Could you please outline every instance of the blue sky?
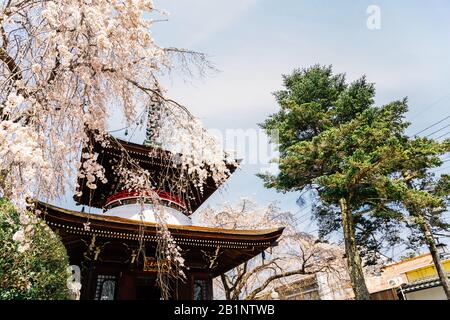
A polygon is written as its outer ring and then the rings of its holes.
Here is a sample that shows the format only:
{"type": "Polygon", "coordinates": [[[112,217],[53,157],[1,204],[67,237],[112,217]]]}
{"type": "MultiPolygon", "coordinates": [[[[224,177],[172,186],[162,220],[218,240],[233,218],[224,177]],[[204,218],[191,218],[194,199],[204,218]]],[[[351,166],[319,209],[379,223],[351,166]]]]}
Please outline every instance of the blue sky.
{"type": "MultiPolygon", "coordinates": [[[[413,122],[408,132],[413,134],[450,114],[450,2],[444,0],[414,1],[316,0],[312,1],[236,0],[219,1],[205,0],[155,0],[156,6],[169,12],[168,21],[157,23],[152,31],[159,45],[186,48],[206,53],[220,71],[207,78],[186,80],[175,74],[163,81],[170,97],[189,107],[192,113],[200,118],[208,129],[245,129],[254,128],[270,114],[278,110],[271,93],[281,88],[281,74],[289,73],[292,69],[307,67],[317,63],[334,66],[335,72],[345,72],[350,82],[365,73],[369,80],[376,83],[376,103],[381,104],[408,96],[410,108],[407,119],[413,122]],[[369,30],[366,25],[367,16],[366,10],[369,5],[378,5],[381,10],[381,30],[369,30]]],[[[295,212],[303,219],[309,208],[299,208],[296,204],[297,194],[281,194],[264,188],[261,181],[254,175],[261,169],[255,165],[245,165],[231,177],[227,185],[209,199],[205,205],[219,206],[224,202],[235,202],[241,197],[252,197],[262,204],[277,200],[283,209],[295,212]]],[[[302,225],[308,231],[314,231],[316,226],[307,219],[302,225]]],[[[111,130],[122,126],[113,120],[111,130]]],[[[434,128],[438,130],[450,120],[434,128]]],[[[137,133],[137,141],[143,135],[137,133]]]]}

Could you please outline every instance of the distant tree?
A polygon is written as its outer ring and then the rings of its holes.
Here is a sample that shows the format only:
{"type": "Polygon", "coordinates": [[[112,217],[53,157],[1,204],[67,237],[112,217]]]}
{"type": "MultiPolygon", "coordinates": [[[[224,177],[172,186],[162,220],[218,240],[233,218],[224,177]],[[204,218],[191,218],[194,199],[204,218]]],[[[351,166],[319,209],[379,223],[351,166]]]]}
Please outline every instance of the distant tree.
{"type": "Polygon", "coordinates": [[[42,299],[46,300],[61,299],[69,299],[70,293],[67,284],[70,275],[67,270],[68,266],[68,260],[65,248],[56,234],[40,219],[28,212],[18,213],[11,204],[0,198],[0,300],[11,299],[42,299]]]}
{"type": "Polygon", "coordinates": [[[417,255],[416,251],[410,251],[405,254],[401,256],[400,255],[399,261],[403,261],[411,259],[417,256],[418,254],[417,255]]]}
{"type": "MultiPolygon", "coordinates": [[[[283,280],[288,281],[289,277],[296,275],[311,275],[320,272],[325,272],[338,274],[346,271],[342,262],[342,251],[338,246],[319,242],[311,235],[297,231],[292,215],[288,212],[282,212],[274,203],[266,207],[260,207],[255,202],[244,199],[237,206],[227,205],[222,209],[218,211],[208,208],[198,214],[198,221],[205,225],[224,228],[237,229],[257,230],[284,227],[285,229],[276,247],[220,276],[220,280],[216,279],[217,284],[227,300],[251,300],[266,291],[277,281],[283,280]]],[[[343,274],[338,275],[343,278],[343,274]]]]}
{"type": "Polygon", "coordinates": [[[416,178],[408,183],[408,188],[403,201],[405,206],[409,214],[408,225],[416,234],[416,244],[425,244],[429,250],[446,296],[450,301],[450,282],[441,262],[441,258],[437,249],[435,232],[444,231],[448,231],[450,226],[444,219],[443,215],[447,210],[450,198],[450,175],[442,175],[438,180],[433,174],[416,172],[416,178]]]}
{"type": "Polygon", "coordinates": [[[266,187],[275,188],[281,191],[294,191],[309,188],[315,189],[323,205],[319,221],[325,229],[332,230],[340,227],[343,231],[347,261],[351,280],[356,299],[371,299],[364,280],[360,249],[371,242],[362,241],[372,239],[373,232],[382,228],[395,229],[398,222],[403,221],[403,215],[399,207],[391,204],[402,197],[406,186],[406,178],[396,175],[411,153],[411,149],[422,149],[419,160],[430,156],[438,164],[438,152],[424,140],[411,145],[404,132],[408,125],[403,119],[407,109],[407,99],[395,101],[381,107],[374,107],[375,87],[363,77],[350,84],[346,84],[344,74],[333,75],[332,68],[317,65],[307,69],[296,70],[290,75],[284,76],[285,90],[276,92],[275,96],[280,106],[280,111],[270,116],[261,126],[270,134],[277,130],[280,155],[279,160],[279,172],[276,176],[270,175],[261,175],[265,182],[266,187]]]}

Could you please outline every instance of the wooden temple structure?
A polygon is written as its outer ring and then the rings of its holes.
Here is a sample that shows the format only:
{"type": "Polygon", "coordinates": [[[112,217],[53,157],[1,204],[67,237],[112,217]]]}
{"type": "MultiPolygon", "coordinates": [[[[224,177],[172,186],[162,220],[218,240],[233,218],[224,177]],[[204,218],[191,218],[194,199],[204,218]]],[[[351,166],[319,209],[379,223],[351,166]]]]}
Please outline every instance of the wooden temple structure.
{"type": "MultiPolygon", "coordinates": [[[[79,212],[60,208],[39,201],[37,205],[48,225],[60,235],[68,253],[70,264],[79,266],[81,270],[81,299],[107,300],[124,299],[161,300],[161,292],[157,283],[158,272],[164,272],[164,264],[170,262],[155,258],[158,239],[157,210],[164,210],[167,217],[168,227],[185,260],[184,265],[185,279],[171,280],[170,298],[180,300],[207,300],[213,297],[212,279],[228,271],[261,253],[268,248],[274,245],[284,229],[280,228],[265,230],[234,230],[205,227],[193,225],[190,216],[219,186],[210,178],[200,187],[192,183],[190,179],[184,179],[180,184],[180,178],[187,175],[174,156],[154,145],[140,145],[109,137],[107,144],[91,140],[89,152],[98,154],[98,161],[105,169],[105,176],[108,182],[104,184],[98,182],[96,190],[86,187],[86,177],[78,175],[79,194],[73,197],[77,203],[84,206],[79,212]],[[153,190],[152,201],[142,203],[142,196],[132,191],[123,189],[123,182],[116,172],[117,167],[126,158],[150,173],[153,190]],[[102,213],[90,213],[85,207],[102,209],[102,213]],[[158,198],[159,205],[154,204],[154,197],[158,198]]],[[[237,164],[227,164],[230,174],[236,169],[237,164]]],[[[82,157],[81,166],[86,159],[82,157]]]]}

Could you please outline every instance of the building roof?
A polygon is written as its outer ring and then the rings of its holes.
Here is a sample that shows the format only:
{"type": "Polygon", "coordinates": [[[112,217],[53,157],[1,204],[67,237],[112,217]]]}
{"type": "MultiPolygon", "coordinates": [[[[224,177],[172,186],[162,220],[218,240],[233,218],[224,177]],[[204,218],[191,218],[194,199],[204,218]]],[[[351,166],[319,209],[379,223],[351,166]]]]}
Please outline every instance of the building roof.
{"type": "Polygon", "coordinates": [[[384,272],[388,271],[389,270],[400,270],[404,272],[432,264],[433,264],[433,261],[430,253],[425,253],[427,254],[422,254],[414,257],[391,263],[387,265],[382,268],[384,272]]]}
{"type": "MultiPolygon", "coordinates": [[[[74,199],[77,203],[97,208],[102,208],[105,204],[107,198],[116,193],[122,191],[120,185],[120,181],[113,167],[125,159],[129,158],[138,163],[141,168],[150,172],[152,181],[154,187],[161,191],[169,193],[175,197],[180,199],[187,205],[187,209],[184,213],[188,215],[192,213],[221,186],[216,184],[212,177],[208,177],[201,187],[193,183],[196,179],[191,179],[187,171],[180,168],[180,164],[176,162],[176,158],[182,155],[175,155],[168,151],[155,146],[148,146],[125,141],[109,136],[107,140],[108,144],[106,146],[92,138],[90,142],[90,152],[98,153],[98,162],[105,168],[105,176],[108,181],[106,184],[99,182],[95,191],[86,186],[86,178],[78,178],[79,191],[81,191],[81,196],[75,195],[74,199]],[[180,188],[179,183],[182,176],[186,177],[183,181],[184,186],[180,188]]],[[[236,170],[238,161],[236,164],[227,164],[230,175],[236,170]]],[[[82,165],[86,160],[82,156],[81,158],[82,165]]],[[[87,152],[87,147],[82,152],[87,152]]]]}
{"type": "Polygon", "coordinates": [[[367,285],[370,292],[373,293],[399,287],[401,285],[409,282],[407,275],[407,273],[411,271],[420,269],[428,266],[433,265],[433,260],[430,254],[426,253],[415,257],[392,263],[383,267],[381,275],[377,276],[367,277],[366,280],[367,285]]]}
{"type": "MultiPolygon", "coordinates": [[[[190,250],[190,256],[199,255],[201,251],[220,252],[217,267],[210,271],[216,276],[231,269],[252,258],[271,246],[276,245],[276,241],[281,235],[284,228],[277,228],[262,230],[234,230],[195,226],[168,225],[169,229],[177,244],[190,250]]],[[[157,227],[155,223],[137,221],[98,214],[90,214],[64,209],[44,203],[38,202],[36,207],[41,210],[42,216],[51,228],[58,231],[66,245],[76,243],[82,239],[87,240],[94,236],[110,241],[136,242],[141,239],[145,242],[158,242],[157,227]],[[86,223],[90,224],[86,228],[86,223]]],[[[197,260],[202,260],[199,256],[197,260]]]]}
{"type": "MultiPolygon", "coordinates": [[[[404,293],[407,293],[421,290],[436,287],[441,286],[441,282],[439,278],[440,277],[430,277],[432,278],[427,278],[414,281],[410,283],[403,284],[401,287],[404,293]]],[[[450,273],[446,275],[450,278],[450,273]]]]}

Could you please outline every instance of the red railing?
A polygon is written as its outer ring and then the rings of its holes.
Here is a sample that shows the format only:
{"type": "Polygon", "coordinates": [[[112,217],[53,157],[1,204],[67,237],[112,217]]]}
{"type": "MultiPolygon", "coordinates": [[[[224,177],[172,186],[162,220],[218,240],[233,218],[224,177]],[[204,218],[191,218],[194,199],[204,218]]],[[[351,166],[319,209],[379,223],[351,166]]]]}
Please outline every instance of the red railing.
{"type": "MultiPolygon", "coordinates": [[[[112,203],[113,202],[123,199],[130,198],[134,198],[142,196],[150,196],[150,193],[145,193],[143,194],[136,191],[121,191],[107,198],[106,202],[105,207],[112,203]]],[[[158,190],[153,191],[157,194],[160,199],[163,199],[174,203],[185,209],[186,209],[186,205],[184,201],[178,197],[174,196],[168,192],[158,190]]]]}

